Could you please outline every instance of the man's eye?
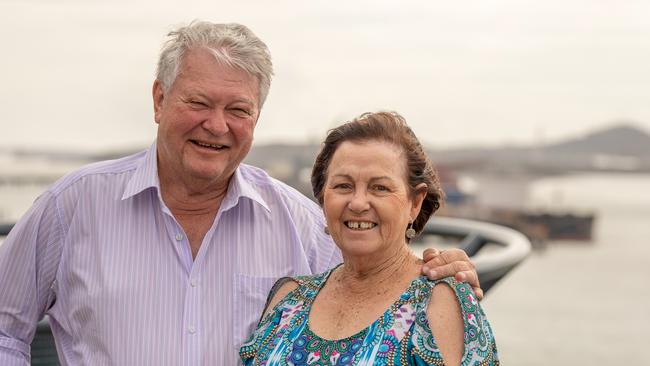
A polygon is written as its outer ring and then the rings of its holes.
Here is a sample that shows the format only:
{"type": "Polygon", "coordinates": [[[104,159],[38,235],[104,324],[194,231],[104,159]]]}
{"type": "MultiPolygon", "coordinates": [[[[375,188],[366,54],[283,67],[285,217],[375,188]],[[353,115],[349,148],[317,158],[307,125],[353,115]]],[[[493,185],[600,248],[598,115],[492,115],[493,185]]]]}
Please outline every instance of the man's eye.
{"type": "Polygon", "coordinates": [[[231,110],[235,115],[243,117],[246,117],[251,115],[250,111],[248,109],[240,108],[232,108],[231,110]]]}
{"type": "Polygon", "coordinates": [[[194,100],[192,100],[189,102],[192,106],[197,107],[205,107],[206,105],[206,104],[200,101],[194,100]]]}

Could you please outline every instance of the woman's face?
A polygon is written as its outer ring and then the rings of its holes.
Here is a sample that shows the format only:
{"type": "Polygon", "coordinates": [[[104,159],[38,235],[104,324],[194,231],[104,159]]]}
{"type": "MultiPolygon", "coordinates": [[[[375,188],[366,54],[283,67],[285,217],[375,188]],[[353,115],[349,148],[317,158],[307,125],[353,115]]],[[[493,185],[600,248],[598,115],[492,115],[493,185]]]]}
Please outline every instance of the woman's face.
{"type": "Polygon", "coordinates": [[[404,245],[406,226],[416,218],[425,195],[425,190],[418,193],[411,198],[406,180],[407,175],[406,160],[401,148],[387,142],[373,140],[360,142],[344,141],[336,150],[329,165],[323,197],[323,208],[330,232],[334,240],[345,255],[363,255],[372,254],[395,245],[404,245]]]}

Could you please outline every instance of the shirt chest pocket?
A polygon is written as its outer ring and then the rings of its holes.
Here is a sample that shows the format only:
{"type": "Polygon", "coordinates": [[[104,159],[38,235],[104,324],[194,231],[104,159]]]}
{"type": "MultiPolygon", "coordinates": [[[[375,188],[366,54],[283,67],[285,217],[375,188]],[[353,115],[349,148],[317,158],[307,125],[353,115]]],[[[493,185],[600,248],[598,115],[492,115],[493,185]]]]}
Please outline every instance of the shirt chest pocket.
{"type": "Polygon", "coordinates": [[[235,274],[234,283],[234,309],[233,314],[234,316],[232,324],[233,328],[234,344],[238,351],[241,345],[253,332],[260,318],[270,290],[279,277],[267,277],[253,276],[242,274],[235,274]]]}

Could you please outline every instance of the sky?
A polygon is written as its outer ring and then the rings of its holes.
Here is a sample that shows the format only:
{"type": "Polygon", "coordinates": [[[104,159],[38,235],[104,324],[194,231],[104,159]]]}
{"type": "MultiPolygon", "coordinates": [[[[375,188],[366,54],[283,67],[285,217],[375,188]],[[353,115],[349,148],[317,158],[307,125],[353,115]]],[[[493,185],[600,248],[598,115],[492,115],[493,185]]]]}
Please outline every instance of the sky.
{"type": "Polygon", "coordinates": [[[586,0],[381,1],[306,0],[246,1],[196,1],[0,0],[0,31],[3,35],[0,63],[0,149],[20,148],[100,151],[149,145],[156,135],[150,92],[158,53],[167,31],[195,19],[246,24],[267,44],[273,56],[275,72],[271,90],[255,132],[256,143],[322,141],[327,130],[366,111],[395,110],[404,115],[422,141],[431,148],[442,148],[475,145],[491,146],[550,142],[573,137],[627,120],[650,132],[650,2],[643,0],[610,1],[586,0]]]}

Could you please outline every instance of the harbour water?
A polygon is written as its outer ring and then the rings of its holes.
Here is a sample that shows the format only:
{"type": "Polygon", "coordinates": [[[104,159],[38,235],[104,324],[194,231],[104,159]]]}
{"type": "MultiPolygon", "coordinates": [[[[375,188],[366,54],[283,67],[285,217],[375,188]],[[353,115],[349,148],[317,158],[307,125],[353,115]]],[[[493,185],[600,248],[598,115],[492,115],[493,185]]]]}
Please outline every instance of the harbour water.
{"type": "Polygon", "coordinates": [[[650,208],[650,175],[577,175],[535,181],[531,186],[527,204],[534,207],[550,206],[552,202],[579,210],[594,211],[597,215],[593,242],[552,242],[542,251],[533,252],[531,256],[495,287],[482,303],[495,330],[501,359],[505,365],[650,365],[650,353],[647,349],[647,332],[650,325],[650,208]],[[562,197],[561,204],[556,198],[562,197]]]}
{"type": "MultiPolygon", "coordinates": [[[[646,365],[650,364],[650,352],[645,349],[647,342],[647,329],[650,324],[650,209],[650,175],[611,175],[579,175],[549,178],[532,182],[527,191],[526,204],[531,207],[554,207],[596,212],[597,217],[593,242],[552,242],[543,250],[534,252],[489,293],[483,304],[496,334],[501,359],[505,365],[646,365]]],[[[15,218],[21,215],[44,187],[39,185],[25,186],[0,185],[0,215],[6,218],[15,218]]]]}

